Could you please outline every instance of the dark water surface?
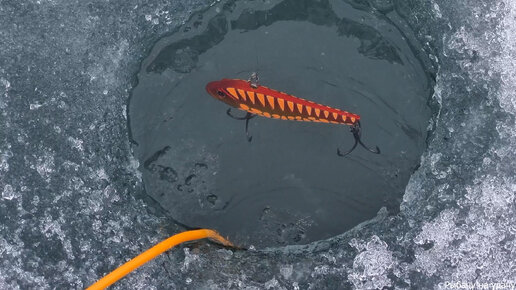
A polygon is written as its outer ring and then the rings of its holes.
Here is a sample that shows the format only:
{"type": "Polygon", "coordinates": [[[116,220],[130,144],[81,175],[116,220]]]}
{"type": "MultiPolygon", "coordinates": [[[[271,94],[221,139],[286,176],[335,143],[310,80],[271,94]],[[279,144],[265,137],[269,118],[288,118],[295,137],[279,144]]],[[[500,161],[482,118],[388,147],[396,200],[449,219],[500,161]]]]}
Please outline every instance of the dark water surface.
{"type": "Polygon", "coordinates": [[[214,228],[238,243],[264,246],[305,243],[337,235],[374,216],[381,207],[397,208],[411,172],[418,166],[420,156],[424,149],[430,111],[427,105],[433,83],[401,33],[386,20],[339,2],[291,0],[253,3],[238,2],[212,8],[196,15],[176,33],[159,41],[142,64],[129,106],[130,125],[135,155],[139,159],[147,194],[157,201],[174,219],[189,226],[214,228]],[[209,96],[204,89],[207,82],[224,78],[247,79],[253,70],[259,72],[261,84],[290,94],[361,115],[364,143],[381,147],[382,155],[376,155],[359,148],[343,159],[336,156],[336,146],[346,150],[352,145],[353,138],[347,126],[253,118],[250,123],[251,143],[246,142],[243,122],[231,119],[225,113],[227,106],[209,96]]]}

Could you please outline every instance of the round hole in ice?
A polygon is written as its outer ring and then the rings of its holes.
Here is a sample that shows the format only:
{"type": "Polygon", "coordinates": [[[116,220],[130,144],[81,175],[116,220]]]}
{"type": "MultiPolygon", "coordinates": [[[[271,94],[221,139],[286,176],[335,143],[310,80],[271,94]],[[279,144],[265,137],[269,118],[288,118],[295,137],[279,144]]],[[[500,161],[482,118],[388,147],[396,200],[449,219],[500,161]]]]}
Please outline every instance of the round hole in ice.
{"type": "Polygon", "coordinates": [[[177,32],[158,41],[142,64],[129,106],[130,129],[136,156],[141,162],[146,191],[171,217],[188,226],[214,228],[237,243],[264,246],[307,243],[339,234],[372,217],[384,206],[392,210],[397,208],[406,184],[424,149],[430,111],[426,104],[431,92],[431,81],[403,35],[391,24],[343,3],[332,5],[328,2],[291,0],[262,3],[237,2],[233,5],[219,4],[196,15],[177,32]],[[345,150],[354,143],[348,126],[316,123],[306,123],[260,118],[252,118],[249,129],[254,141],[246,142],[243,122],[229,118],[225,113],[227,106],[208,95],[205,90],[206,83],[224,78],[248,79],[252,72],[258,72],[261,84],[290,94],[361,115],[364,142],[372,146],[379,145],[382,155],[375,155],[359,148],[343,159],[336,155],[337,146],[345,150]]]}

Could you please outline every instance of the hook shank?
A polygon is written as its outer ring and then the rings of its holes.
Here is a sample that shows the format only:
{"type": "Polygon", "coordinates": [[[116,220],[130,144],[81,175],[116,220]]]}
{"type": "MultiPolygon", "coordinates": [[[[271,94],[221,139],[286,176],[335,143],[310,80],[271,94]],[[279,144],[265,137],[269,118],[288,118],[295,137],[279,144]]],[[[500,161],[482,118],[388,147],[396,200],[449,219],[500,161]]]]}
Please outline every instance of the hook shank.
{"type": "Polygon", "coordinates": [[[245,128],[246,137],[249,143],[252,139],[252,136],[249,135],[248,128],[249,120],[255,117],[257,115],[247,112],[245,116],[241,117],[234,116],[231,112],[231,108],[229,108],[226,112],[228,116],[229,116],[234,119],[239,120],[244,120],[246,121],[245,128]]]}

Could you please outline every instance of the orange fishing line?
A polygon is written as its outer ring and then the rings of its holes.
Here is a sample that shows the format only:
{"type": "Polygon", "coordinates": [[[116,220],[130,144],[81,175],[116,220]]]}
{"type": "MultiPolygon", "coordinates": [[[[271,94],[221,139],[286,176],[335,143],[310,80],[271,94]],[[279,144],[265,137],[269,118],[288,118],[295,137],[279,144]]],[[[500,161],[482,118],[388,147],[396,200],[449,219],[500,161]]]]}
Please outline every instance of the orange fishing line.
{"type": "Polygon", "coordinates": [[[160,254],[181,243],[191,241],[207,238],[215,240],[225,246],[234,247],[232,243],[227,240],[214,230],[206,229],[198,229],[184,232],[174,235],[152,247],[131,260],[122,265],[87,288],[89,290],[105,289],[131,272],[147,262],[153,259],[160,254]]]}

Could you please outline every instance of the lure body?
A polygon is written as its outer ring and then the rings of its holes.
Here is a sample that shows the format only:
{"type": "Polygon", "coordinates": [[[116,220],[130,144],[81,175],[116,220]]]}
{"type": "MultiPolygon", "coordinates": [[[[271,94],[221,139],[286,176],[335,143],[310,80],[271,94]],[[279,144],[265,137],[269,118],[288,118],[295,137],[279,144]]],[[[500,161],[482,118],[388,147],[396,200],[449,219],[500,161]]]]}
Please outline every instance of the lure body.
{"type": "Polygon", "coordinates": [[[206,87],[207,92],[215,98],[231,106],[245,111],[251,114],[277,119],[328,123],[352,125],[356,124],[359,120],[360,116],[352,113],[316,103],[306,100],[275,90],[262,86],[253,86],[249,81],[234,79],[224,79],[208,83],[206,87]]]}

